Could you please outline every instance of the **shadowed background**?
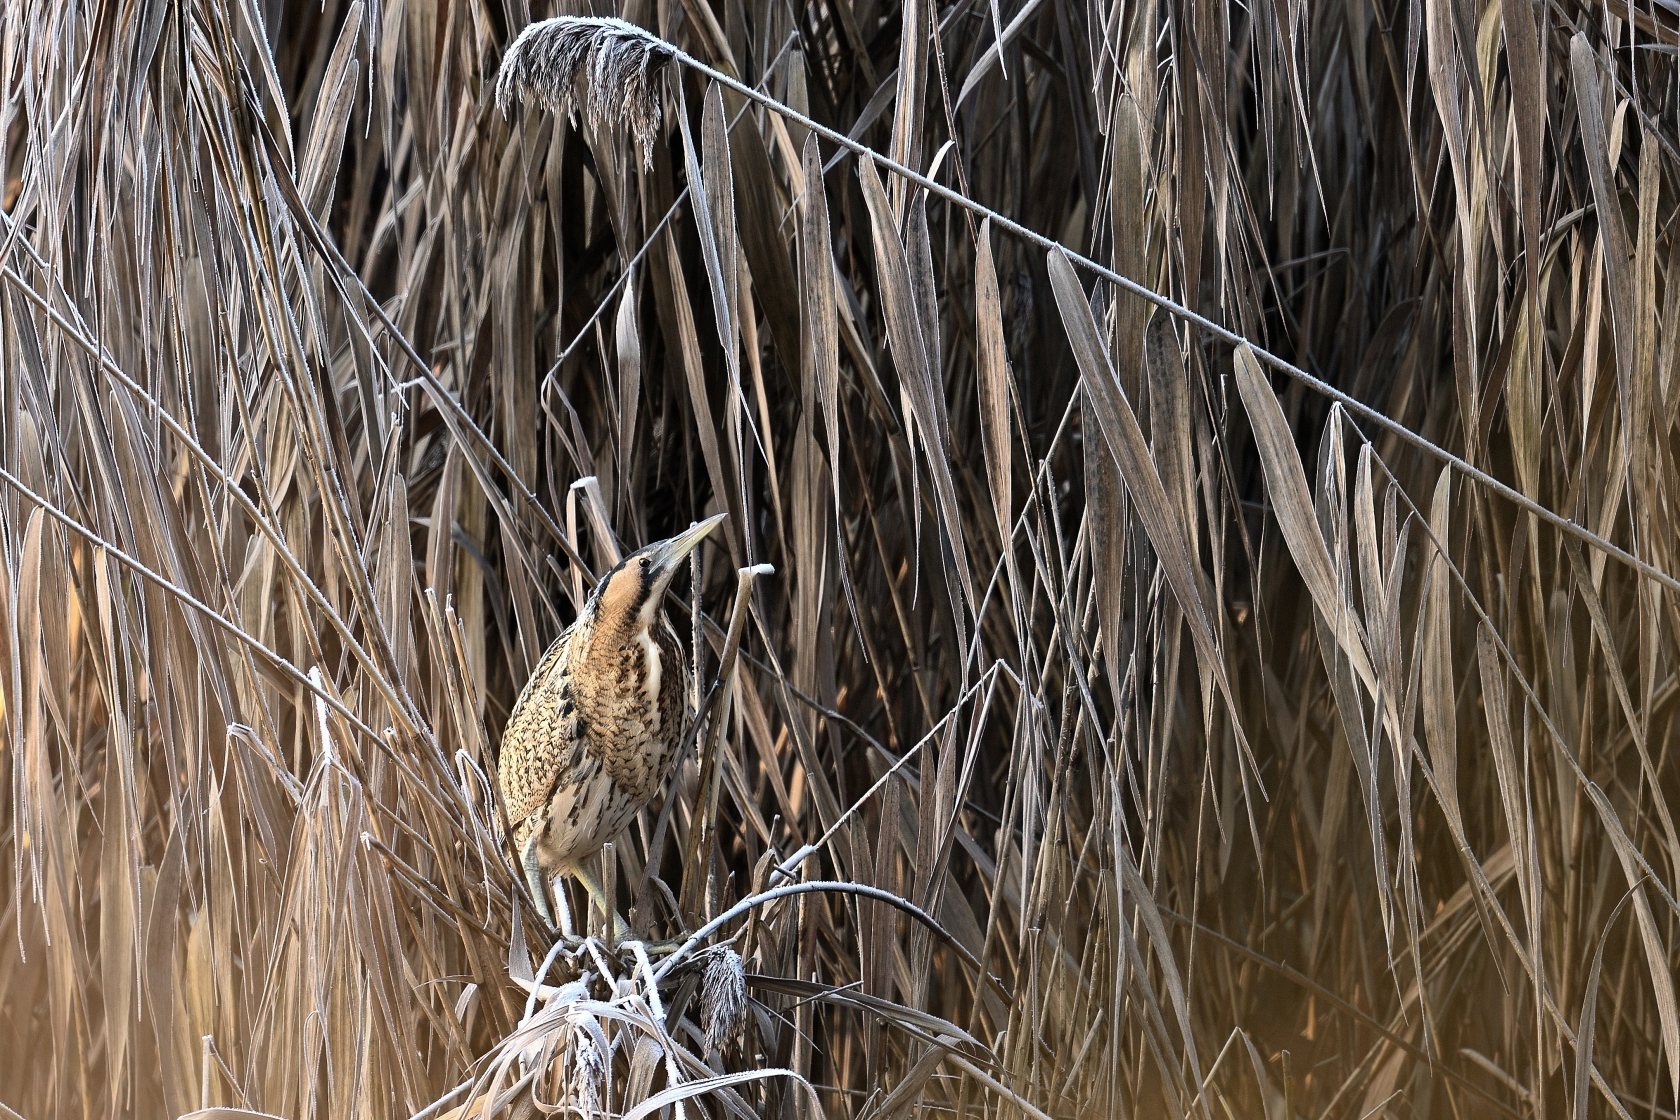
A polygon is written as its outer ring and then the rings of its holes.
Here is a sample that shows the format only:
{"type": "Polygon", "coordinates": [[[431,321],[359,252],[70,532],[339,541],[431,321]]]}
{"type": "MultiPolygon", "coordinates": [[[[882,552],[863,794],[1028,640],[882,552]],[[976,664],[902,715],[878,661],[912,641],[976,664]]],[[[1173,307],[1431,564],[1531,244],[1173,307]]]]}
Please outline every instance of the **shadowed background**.
{"type": "MultiPolygon", "coordinates": [[[[1676,1107],[1680,600],[1675,588],[1680,262],[1675,5],[1502,0],[775,2],[634,0],[590,11],[511,2],[39,1],[0,13],[0,827],[0,1102],[30,1120],[236,1107],[288,1117],[408,1117],[503,1056],[527,999],[507,975],[548,949],[508,862],[491,783],[502,724],[535,662],[619,554],[726,510],[699,576],[704,681],[716,675],[741,567],[764,562],[709,743],[616,846],[617,896],[643,928],[692,928],[776,883],[771,873],[877,887],[934,918],[829,888],[767,901],[735,924],[750,1004],[741,1030],[716,1038],[695,982],[670,988],[658,1017],[625,988],[589,1020],[615,1047],[599,1080],[581,1019],[556,1036],[568,1062],[541,1086],[618,1114],[681,1080],[782,1067],[806,1079],[830,1116],[1674,1117],[1676,1107]],[[682,66],[650,69],[646,145],[620,124],[624,73],[597,80],[575,115],[494,101],[501,54],[526,22],[556,14],[621,15],[783,103],[1226,326],[1408,429],[1413,439],[824,140],[682,66]],[[1479,470],[1581,528],[1569,533],[1464,473],[1479,470]]],[[[813,1097],[783,1075],[742,1081],[688,1103],[713,1115],[811,1115],[813,1097]]],[[[497,1115],[531,1115],[527,1090],[497,1115]]]]}

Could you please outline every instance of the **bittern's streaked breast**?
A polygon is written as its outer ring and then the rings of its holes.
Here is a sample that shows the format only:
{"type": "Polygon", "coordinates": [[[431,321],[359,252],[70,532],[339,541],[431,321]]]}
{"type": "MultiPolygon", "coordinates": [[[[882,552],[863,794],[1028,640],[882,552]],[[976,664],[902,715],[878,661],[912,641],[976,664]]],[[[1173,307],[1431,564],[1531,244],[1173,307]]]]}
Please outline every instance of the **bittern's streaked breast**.
{"type": "Polygon", "coordinates": [[[665,591],[685,558],[722,519],[721,513],[668,540],[652,544],[629,556],[600,581],[576,621],[550,647],[516,703],[504,733],[498,765],[499,779],[515,846],[539,906],[547,911],[543,880],[565,870],[574,871],[613,839],[665,783],[674,767],[685,730],[684,699],[688,674],[682,645],[663,607],[665,591]]]}

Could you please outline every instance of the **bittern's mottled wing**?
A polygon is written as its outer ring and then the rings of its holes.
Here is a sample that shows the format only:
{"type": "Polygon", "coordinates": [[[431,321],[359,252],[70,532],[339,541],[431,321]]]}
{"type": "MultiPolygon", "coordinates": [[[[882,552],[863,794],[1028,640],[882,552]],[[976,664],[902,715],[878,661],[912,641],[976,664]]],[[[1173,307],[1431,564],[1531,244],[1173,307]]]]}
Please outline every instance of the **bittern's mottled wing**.
{"type": "Polygon", "coordinates": [[[577,644],[575,627],[564,632],[549,649],[517,700],[504,733],[498,765],[499,778],[516,849],[524,844],[527,825],[544,812],[557,787],[586,762],[583,729],[570,694],[571,656],[577,644]]]}

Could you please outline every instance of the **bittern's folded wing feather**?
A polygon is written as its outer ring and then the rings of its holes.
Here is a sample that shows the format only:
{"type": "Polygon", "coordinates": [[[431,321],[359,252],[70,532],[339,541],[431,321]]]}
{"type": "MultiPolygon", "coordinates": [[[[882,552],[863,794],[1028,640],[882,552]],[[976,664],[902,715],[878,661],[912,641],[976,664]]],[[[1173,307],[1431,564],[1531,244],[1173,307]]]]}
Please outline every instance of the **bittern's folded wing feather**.
{"type": "Polygon", "coordinates": [[[498,774],[506,807],[509,827],[518,835],[522,824],[543,810],[559,782],[578,765],[581,748],[580,737],[574,734],[576,721],[570,694],[569,673],[574,631],[568,630],[550,647],[515,704],[504,733],[498,765],[498,774]]]}

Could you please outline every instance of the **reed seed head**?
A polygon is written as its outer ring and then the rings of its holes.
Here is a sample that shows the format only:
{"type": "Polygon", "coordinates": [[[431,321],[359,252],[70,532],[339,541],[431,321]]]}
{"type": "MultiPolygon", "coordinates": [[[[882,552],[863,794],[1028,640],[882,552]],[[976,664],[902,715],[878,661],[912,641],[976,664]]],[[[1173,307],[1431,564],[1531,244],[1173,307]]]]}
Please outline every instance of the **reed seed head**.
{"type": "Polygon", "coordinates": [[[580,106],[590,127],[596,130],[611,122],[623,121],[641,148],[644,167],[651,167],[652,146],[663,120],[658,77],[659,70],[677,55],[674,47],[643,29],[622,19],[566,16],[535,22],[524,28],[505,54],[496,82],[496,103],[505,118],[516,95],[556,112],[565,109],[574,122],[580,106]],[[575,88],[580,79],[585,87],[580,94],[575,88]]]}
{"type": "Polygon", "coordinates": [[[735,950],[726,947],[710,955],[702,980],[702,1017],[708,1050],[717,1050],[737,1032],[744,1018],[746,995],[742,958],[735,950]]]}

